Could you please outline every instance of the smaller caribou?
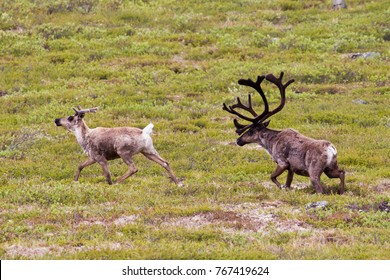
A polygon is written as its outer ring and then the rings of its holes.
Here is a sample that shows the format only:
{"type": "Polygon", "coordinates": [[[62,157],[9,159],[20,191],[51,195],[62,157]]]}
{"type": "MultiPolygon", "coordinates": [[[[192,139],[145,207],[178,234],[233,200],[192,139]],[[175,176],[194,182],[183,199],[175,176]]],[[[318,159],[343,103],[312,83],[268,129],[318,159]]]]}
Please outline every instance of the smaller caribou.
{"type": "Polygon", "coordinates": [[[138,171],[131,158],[136,154],[141,153],[150,160],[154,161],[162,166],[168,171],[170,178],[174,183],[179,184],[178,180],[175,176],[167,161],[160,157],[153,145],[151,135],[154,124],[149,124],[143,129],[128,127],[105,128],[101,127],[90,129],[83,120],[86,113],[90,112],[95,113],[99,108],[81,109],[79,105],[78,110],[74,108],[75,114],[66,118],[59,118],[55,119],[55,124],[62,127],[75,134],[77,141],[83,149],[90,157],[89,159],[79,165],[74,181],[78,181],[82,169],[97,162],[102,168],[108,184],[112,184],[112,181],[108,166],[107,161],[120,158],[129,166],[128,170],[123,176],[119,178],[117,182],[120,183],[138,171]]]}
{"type": "Polygon", "coordinates": [[[324,190],[320,182],[320,177],[323,172],[330,178],[340,178],[340,194],[344,193],[345,183],[345,172],[339,169],[337,162],[337,151],[333,144],[324,140],[316,140],[305,136],[292,129],[285,129],[281,131],[274,130],[267,128],[270,122],[268,118],[282,110],[286,101],[285,93],[286,89],[294,80],[290,80],[284,84],[282,83],[283,71],[278,78],[271,74],[264,76],[258,76],[256,83],[250,79],[246,80],[242,79],[238,81],[239,84],[254,88],[261,95],[264,105],[264,110],[261,114],[257,114],[252,106],[251,99],[251,95],[248,95],[248,106],[244,105],[238,97],[237,103],[231,106],[223,105],[223,109],[230,113],[235,115],[244,120],[251,123],[247,125],[242,125],[234,118],[234,122],[236,129],[236,133],[241,136],[237,140],[237,144],[240,146],[251,143],[256,143],[263,147],[277,164],[277,169],[271,174],[271,180],[281,189],[281,185],[276,178],[287,170],[288,173],[285,187],[290,188],[294,173],[304,176],[310,177],[312,183],[317,193],[323,193],[324,190]],[[265,95],[260,85],[264,79],[276,85],[280,92],[281,98],[280,106],[269,112],[269,106],[265,95]],[[235,109],[241,109],[251,114],[254,117],[249,117],[240,113],[235,109]]]}

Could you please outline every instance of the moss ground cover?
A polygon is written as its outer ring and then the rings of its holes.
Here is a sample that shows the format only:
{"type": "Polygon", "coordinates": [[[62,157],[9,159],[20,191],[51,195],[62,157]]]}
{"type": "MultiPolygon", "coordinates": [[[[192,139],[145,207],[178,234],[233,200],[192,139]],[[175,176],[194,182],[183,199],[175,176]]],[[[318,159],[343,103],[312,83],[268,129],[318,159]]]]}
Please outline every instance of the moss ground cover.
{"type": "MultiPolygon", "coordinates": [[[[22,0],[0,2],[0,259],[333,259],[390,259],[390,215],[383,210],[390,197],[390,170],[389,9],[387,1],[348,0],[348,9],[332,11],[330,1],[293,1],[285,0],[263,1],[171,1],[73,0],[39,1],[22,0]],[[295,176],[292,191],[278,190],[268,179],[275,166],[267,154],[257,146],[238,147],[234,145],[236,137],[231,116],[222,110],[222,102],[232,103],[237,96],[245,97],[249,89],[237,85],[237,79],[285,71],[286,79],[294,78],[296,82],[289,87],[287,105],[271,122],[270,127],[277,129],[291,127],[310,137],[330,140],[338,149],[339,163],[346,172],[346,195],[337,196],[339,181],[321,177],[329,192],[324,195],[316,195],[307,178],[295,176]],[[77,104],[83,107],[99,106],[100,112],[86,116],[88,126],[126,126],[145,127],[150,121],[155,124],[154,146],[170,163],[176,174],[185,183],[181,189],[170,182],[162,168],[140,156],[134,157],[139,172],[120,185],[107,186],[99,165],[83,169],[79,184],[72,181],[77,167],[86,157],[72,135],[54,126],[54,118],[70,115],[77,104]],[[306,209],[307,204],[324,200],[329,203],[325,209],[306,209]]],[[[114,179],[125,173],[126,165],[116,161],[109,164],[114,179]]],[[[263,84],[271,106],[278,103],[278,92],[271,86],[263,84]]],[[[260,100],[254,97],[255,106],[262,106],[260,100]]]]}

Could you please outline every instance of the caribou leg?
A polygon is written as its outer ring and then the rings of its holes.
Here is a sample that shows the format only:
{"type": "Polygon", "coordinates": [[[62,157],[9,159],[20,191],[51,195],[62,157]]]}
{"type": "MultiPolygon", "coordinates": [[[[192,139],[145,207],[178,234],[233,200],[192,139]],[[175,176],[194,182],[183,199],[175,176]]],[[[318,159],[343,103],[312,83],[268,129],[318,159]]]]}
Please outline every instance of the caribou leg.
{"type": "Polygon", "coordinates": [[[277,177],[283,173],[287,168],[284,168],[278,165],[277,166],[277,167],[275,171],[271,174],[271,179],[279,188],[283,188],[282,187],[278,180],[277,181],[277,177]]]}

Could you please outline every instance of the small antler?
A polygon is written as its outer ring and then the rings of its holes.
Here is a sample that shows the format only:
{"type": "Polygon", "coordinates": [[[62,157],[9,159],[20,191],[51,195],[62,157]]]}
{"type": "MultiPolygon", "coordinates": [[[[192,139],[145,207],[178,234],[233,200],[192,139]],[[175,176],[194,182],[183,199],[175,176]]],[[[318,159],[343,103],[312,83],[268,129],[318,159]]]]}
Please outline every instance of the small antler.
{"type": "Polygon", "coordinates": [[[87,109],[82,109],[81,106],[78,106],[78,110],[74,108],[72,108],[76,113],[77,115],[81,114],[90,113],[88,112],[96,113],[98,109],[98,107],[91,108],[87,109]]]}

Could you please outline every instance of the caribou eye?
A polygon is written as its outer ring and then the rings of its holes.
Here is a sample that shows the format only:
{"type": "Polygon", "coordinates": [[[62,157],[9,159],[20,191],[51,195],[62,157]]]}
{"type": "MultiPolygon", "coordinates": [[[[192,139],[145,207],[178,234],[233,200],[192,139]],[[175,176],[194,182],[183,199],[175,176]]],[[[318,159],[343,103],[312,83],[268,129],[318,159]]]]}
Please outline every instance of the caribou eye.
{"type": "Polygon", "coordinates": [[[74,117],[75,116],[69,116],[68,119],[68,121],[71,121],[69,122],[73,121],[74,117]]]}
{"type": "Polygon", "coordinates": [[[249,129],[251,130],[247,130],[249,131],[247,132],[248,136],[252,136],[254,134],[254,130],[253,129],[249,129]]]}

